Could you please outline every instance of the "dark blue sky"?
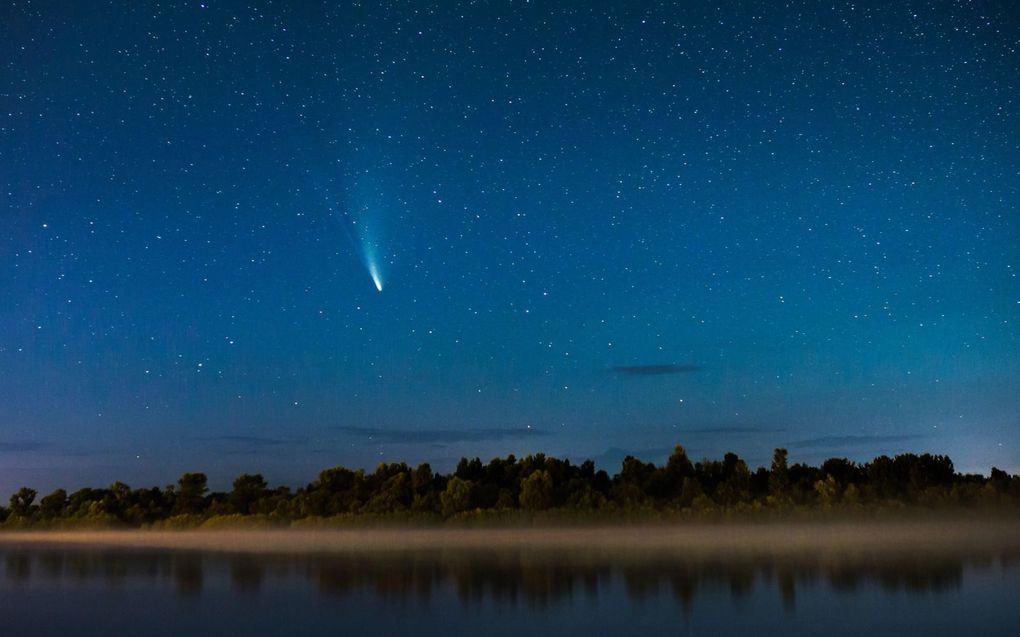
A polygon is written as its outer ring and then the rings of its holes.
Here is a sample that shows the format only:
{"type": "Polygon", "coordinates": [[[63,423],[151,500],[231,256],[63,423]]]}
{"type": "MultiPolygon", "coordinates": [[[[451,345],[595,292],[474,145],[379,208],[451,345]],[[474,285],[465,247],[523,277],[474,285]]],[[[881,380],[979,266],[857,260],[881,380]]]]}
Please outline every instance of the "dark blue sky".
{"type": "Polygon", "coordinates": [[[731,2],[442,2],[436,3],[18,2],[0,8],[0,493],[17,487],[171,483],[183,470],[204,469],[219,487],[241,471],[263,471],[272,482],[305,483],[326,465],[427,460],[448,469],[459,456],[534,452],[600,459],[614,469],[623,449],[658,461],[679,441],[697,458],[733,450],[757,465],[781,444],[805,462],[836,455],[859,460],[909,450],[949,453],[963,470],[1020,469],[1020,212],[1020,26],[1011,2],[731,2]]]}

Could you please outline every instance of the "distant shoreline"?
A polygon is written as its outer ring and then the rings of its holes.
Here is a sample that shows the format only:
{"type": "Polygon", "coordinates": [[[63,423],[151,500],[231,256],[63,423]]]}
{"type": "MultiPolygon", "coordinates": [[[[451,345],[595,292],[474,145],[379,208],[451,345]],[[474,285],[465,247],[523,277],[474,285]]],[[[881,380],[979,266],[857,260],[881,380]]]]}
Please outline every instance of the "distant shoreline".
{"type": "Polygon", "coordinates": [[[432,527],[421,528],[268,529],[196,530],[12,531],[0,532],[0,550],[35,548],[44,549],[160,550],[217,552],[222,553],[376,554],[423,551],[484,551],[507,550],[573,552],[640,553],[734,557],[763,554],[776,555],[841,552],[873,554],[896,553],[937,554],[985,550],[1020,551],[1020,534],[1015,519],[987,520],[942,520],[793,522],[644,525],[609,525],[574,527],[469,528],[432,527]]]}
{"type": "Polygon", "coordinates": [[[845,458],[831,458],[818,467],[789,463],[787,449],[775,448],[771,465],[753,470],[734,453],[726,453],[722,460],[691,461],[682,445],[676,445],[665,465],[659,466],[628,456],[613,477],[589,460],[577,465],[568,460],[535,453],[523,458],[461,459],[452,474],[435,473],[429,464],[381,463],[373,473],[338,466],[322,470],[314,482],[294,490],[286,486],[271,487],[261,474],[241,474],[229,492],[210,492],[205,473],[189,472],[167,487],[135,488],[118,481],[106,488],[58,489],[42,497],[30,487],[20,488],[0,510],[0,530],[152,529],[347,528],[398,524],[412,529],[449,524],[455,528],[548,525],[695,522],[763,518],[789,521],[801,517],[914,515],[925,512],[976,515],[1020,514],[1020,477],[993,467],[989,476],[957,473],[949,456],[906,453],[858,464],[845,458]]]}

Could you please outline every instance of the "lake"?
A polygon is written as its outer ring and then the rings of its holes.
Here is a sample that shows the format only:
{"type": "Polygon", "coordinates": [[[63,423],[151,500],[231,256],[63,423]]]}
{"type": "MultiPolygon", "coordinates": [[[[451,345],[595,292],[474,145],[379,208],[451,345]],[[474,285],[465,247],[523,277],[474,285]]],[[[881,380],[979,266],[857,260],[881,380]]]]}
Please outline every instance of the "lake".
{"type": "Polygon", "coordinates": [[[753,634],[814,635],[1017,635],[1020,627],[1020,555],[1015,550],[939,553],[935,556],[916,551],[870,558],[854,552],[778,556],[690,557],[512,549],[391,551],[383,554],[235,553],[143,548],[0,546],[0,611],[5,635],[201,635],[380,635],[665,634],[690,635],[753,634]]]}

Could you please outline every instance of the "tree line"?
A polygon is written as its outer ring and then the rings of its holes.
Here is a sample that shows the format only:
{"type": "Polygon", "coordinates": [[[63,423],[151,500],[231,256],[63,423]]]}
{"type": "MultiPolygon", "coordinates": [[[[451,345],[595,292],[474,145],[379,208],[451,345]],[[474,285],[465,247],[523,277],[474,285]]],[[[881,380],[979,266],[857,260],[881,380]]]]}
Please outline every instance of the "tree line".
{"type": "Polygon", "coordinates": [[[40,498],[35,490],[24,487],[11,496],[7,507],[0,506],[0,528],[90,525],[136,527],[159,526],[195,526],[219,519],[250,519],[282,524],[332,518],[451,520],[483,517],[488,514],[555,512],[604,515],[661,514],[922,507],[1020,508],[1020,477],[992,467],[990,476],[957,473],[949,456],[908,453],[861,463],[834,457],[817,466],[789,462],[786,449],[776,449],[770,466],[751,470],[744,460],[729,452],[721,459],[692,462],[679,444],[661,467],[628,455],[615,476],[597,468],[591,459],[578,464],[541,454],[493,459],[486,464],[479,459],[462,458],[451,474],[433,472],[429,464],[381,463],[373,472],[336,467],[323,470],[315,481],[295,490],[285,486],[271,487],[261,474],[240,474],[228,492],[210,492],[206,474],[192,471],[167,487],[133,488],[119,481],[106,488],[84,488],[71,493],[62,488],[40,498]]]}

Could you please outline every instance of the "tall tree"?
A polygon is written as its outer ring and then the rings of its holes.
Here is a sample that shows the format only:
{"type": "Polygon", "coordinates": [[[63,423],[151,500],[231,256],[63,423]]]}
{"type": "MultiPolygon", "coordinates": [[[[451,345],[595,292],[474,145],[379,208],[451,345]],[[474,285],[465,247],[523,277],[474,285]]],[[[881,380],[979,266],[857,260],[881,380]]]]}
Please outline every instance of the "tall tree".
{"type": "Polygon", "coordinates": [[[768,485],[769,489],[769,495],[776,500],[781,500],[788,497],[789,485],[788,451],[784,448],[775,448],[773,458],[770,469],[768,485]]]}
{"type": "Polygon", "coordinates": [[[67,493],[65,489],[60,488],[45,496],[40,501],[40,513],[44,519],[52,519],[60,517],[63,513],[68,501],[67,493]]]}
{"type": "Polygon", "coordinates": [[[25,518],[30,517],[34,512],[36,508],[33,504],[37,494],[36,490],[26,487],[22,487],[10,497],[9,502],[10,515],[25,518]]]}
{"type": "Polygon", "coordinates": [[[545,470],[533,471],[521,484],[520,503],[523,508],[533,511],[543,510],[551,506],[553,498],[553,481],[549,472],[545,470]]]}
{"type": "Polygon", "coordinates": [[[237,477],[233,483],[233,488],[229,496],[229,500],[234,509],[240,514],[245,515],[253,513],[255,505],[263,498],[268,495],[268,485],[261,474],[249,474],[245,473],[237,477]]]}
{"type": "Polygon", "coordinates": [[[174,510],[174,514],[199,514],[204,510],[205,496],[208,490],[207,485],[207,476],[200,472],[184,473],[177,482],[176,499],[174,510]]]}
{"type": "Polygon", "coordinates": [[[471,506],[471,495],[473,484],[470,480],[465,480],[455,476],[448,481],[446,489],[442,493],[440,497],[442,512],[444,516],[450,516],[468,510],[471,506]]]}

